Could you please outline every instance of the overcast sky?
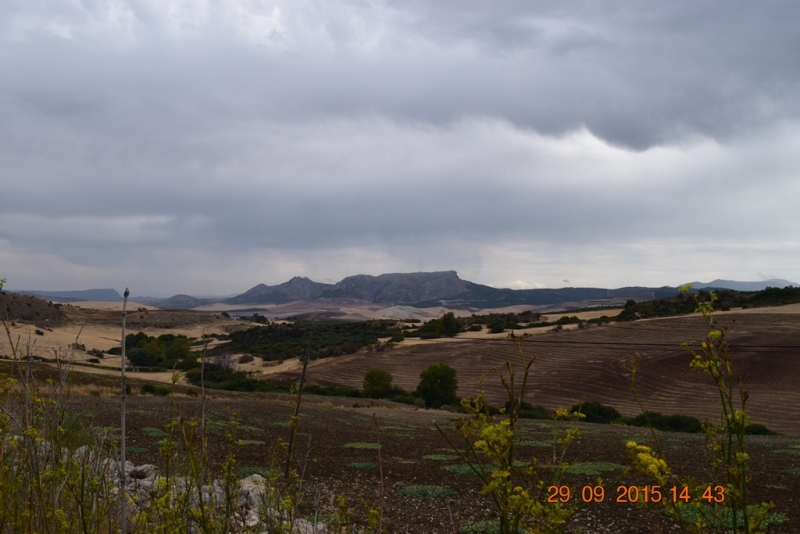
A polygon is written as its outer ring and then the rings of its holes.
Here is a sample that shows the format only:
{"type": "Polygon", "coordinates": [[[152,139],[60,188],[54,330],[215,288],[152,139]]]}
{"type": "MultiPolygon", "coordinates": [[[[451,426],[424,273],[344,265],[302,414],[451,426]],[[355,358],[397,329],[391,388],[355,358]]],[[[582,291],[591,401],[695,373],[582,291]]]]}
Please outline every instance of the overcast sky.
{"type": "Polygon", "coordinates": [[[0,9],[0,274],[11,288],[62,290],[130,286],[134,295],[234,294],[259,283],[278,284],[296,275],[330,283],[349,275],[454,269],[464,279],[500,287],[674,285],[694,280],[784,278],[800,282],[800,3],[793,1],[639,2],[627,1],[317,0],[4,0],[0,9]]]}

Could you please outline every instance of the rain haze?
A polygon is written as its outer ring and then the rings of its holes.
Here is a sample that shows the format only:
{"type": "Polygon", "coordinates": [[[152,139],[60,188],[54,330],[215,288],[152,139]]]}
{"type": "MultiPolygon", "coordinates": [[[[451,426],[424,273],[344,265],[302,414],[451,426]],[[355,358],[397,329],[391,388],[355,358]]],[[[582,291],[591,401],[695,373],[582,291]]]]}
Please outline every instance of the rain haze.
{"type": "Polygon", "coordinates": [[[497,287],[675,285],[693,280],[782,278],[800,281],[800,31],[800,2],[708,2],[356,1],[135,0],[5,1],[0,20],[0,273],[12,288],[59,290],[130,286],[135,295],[237,294],[258,283],[277,284],[297,275],[328,283],[350,275],[457,269],[460,278],[497,287]]]}

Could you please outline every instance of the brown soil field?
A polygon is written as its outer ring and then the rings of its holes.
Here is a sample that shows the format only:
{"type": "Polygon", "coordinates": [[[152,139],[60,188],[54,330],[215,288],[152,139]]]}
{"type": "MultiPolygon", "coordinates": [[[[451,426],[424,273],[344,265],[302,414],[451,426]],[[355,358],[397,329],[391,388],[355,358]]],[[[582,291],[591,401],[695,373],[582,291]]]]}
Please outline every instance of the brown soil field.
{"type": "MultiPolygon", "coordinates": [[[[704,340],[707,329],[700,315],[622,323],[536,335],[525,341],[524,356],[534,358],[528,402],[552,408],[570,406],[583,400],[597,400],[615,407],[625,415],[635,415],[640,412],[630,391],[630,376],[619,363],[638,352],[642,357],[637,388],[648,410],[693,415],[701,419],[718,417],[718,394],[709,377],[689,368],[690,356],[681,343],[704,340]]],[[[717,314],[718,325],[726,327],[736,370],[750,395],[747,407],[754,420],[782,433],[800,436],[800,313],[752,313],[744,311],[717,314]]],[[[431,363],[444,362],[457,370],[460,397],[474,396],[481,375],[487,375],[485,385],[489,402],[500,404],[506,399],[494,376],[494,368],[503,368],[507,359],[517,359],[514,343],[506,337],[445,343],[400,344],[381,352],[366,352],[313,362],[307,376],[308,382],[324,385],[340,384],[361,388],[364,373],[371,368],[382,368],[392,373],[395,385],[407,390],[415,389],[421,372],[431,363]]],[[[297,370],[271,376],[286,381],[296,381],[297,370]]]]}
{"type": "MultiPolygon", "coordinates": [[[[330,512],[334,496],[344,495],[358,516],[364,518],[361,502],[378,503],[381,483],[376,450],[346,447],[354,443],[382,443],[381,457],[386,495],[386,512],[393,524],[386,532],[431,534],[455,532],[453,525],[463,527],[492,517],[490,502],[482,495],[477,477],[445,471],[442,467],[462,463],[458,460],[431,461],[424,456],[453,453],[435,425],[439,424],[452,439],[456,436],[450,428],[451,413],[432,410],[416,410],[404,407],[359,406],[351,401],[307,396],[302,407],[295,467],[305,473],[306,497],[301,506],[301,516],[312,517],[314,497],[319,489],[323,512],[330,512]],[[447,500],[400,496],[397,490],[408,485],[437,485],[458,492],[447,500]]],[[[228,451],[223,435],[233,412],[239,413],[240,427],[237,436],[250,444],[237,447],[237,467],[246,469],[270,467],[276,440],[288,438],[289,401],[279,395],[236,395],[209,401],[207,411],[210,427],[210,458],[218,466],[228,451]]],[[[778,533],[797,532],[800,524],[800,474],[794,474],[800,464],[799,439],[781,436],[748,437],[753,478],[750,485],[750,502],[774,501],[775,511],[786,515],[787,523],[768,531],[778,533]]],[[[607,486],[605,502],[582,504],[567,532],[649,533],[673,531],[674,525],[655,508],[615,502],[617,485],[645,484],[644,480],[617,470],[602,474],[607,486]]],[[[164,461],[157,453],[160,438],[146,429],[161,428],[179,411],[167,398],[132,396],[128,398],[126,441],[133,449],[127,455],[135,464],[154,463],[164,468],[164,461]]],[[[567,453],[568,462],[609,462],[626,466],[625,441],[632,439],[645,442],[649,435],[642,429],[618,426],[579,424],[582,432],[567,453]]],[[[710,460],[701,435],[657,432],[675,474],[708,481],[710,460]]],[[[527,461],[534,457],[544,464],[552,454],[551,442],[559,427],[554,421],[521,420],[518,436],[524,441],[517,458],[527,461]]],[[[80,397],[73,400],[75,407],[93,415],[93,426],[119,427],[119,401],[115,398],[80,397]]],[[[578,496],[583,485],[596,483],[597,476],[567,474],[564,482],[578,496]]],[[[180,399],[181,412],[187,419],[199,414],[199,400],[180,399]]],[[[276,465],[282,468],[284,458],[279,455],[276,465]]]]}

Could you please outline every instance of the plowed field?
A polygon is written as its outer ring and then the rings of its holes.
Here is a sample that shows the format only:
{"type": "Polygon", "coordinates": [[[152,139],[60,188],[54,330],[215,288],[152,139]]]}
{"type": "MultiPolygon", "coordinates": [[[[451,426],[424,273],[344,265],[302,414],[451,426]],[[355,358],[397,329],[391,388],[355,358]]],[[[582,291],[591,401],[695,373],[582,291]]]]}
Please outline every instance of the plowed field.
{"type": "MultiPolygon", "coordinates": [[[[363,502],[378,503],[381,484],[377,450],[373,447],[380,441],[386,499],[386,514],[393,526],[386,533],[451,534],[464,527],[492,518],[491,503],[480,492],[479,478],[466,472],[434,425],[438,423],[455,440],[449,421],[453,415],[443,411],[374,407],[354,407],[351,400],[335,406],[336,399],[309,396],[302,407],[295,467],[305,474],[306,497],[301,508],[303,517],[313,518],[315,496],[319,490],[320,516],[331,512],[335,496],[344,495],[358,518],[364,519],[363,502]],[[455,492],[446,498],[404,497],[402,488],[411,485],[437,486],[455,492]],[[381,426],[379,435],[374,420],[381,426]]],[[[566,532],[634,534],[676,531],[673,522],[659,514],[657,506],[642,507],[616,501],[619,485],[647,484],[644,478],[624,474],[621,467],[628,464],[625,449],[626,440],[648,441],[648,432],[643,429],[612,425],[580,424],[581,434],[567,453],[568,462],[607,462],[611,470],[601,473],[606,485],[606,498],[600,503],[580,504],[581,487],[596,483],[597,475],[568,473],[562,483],[570,487],[581,509],[566,532]]],[[[244,440],[237,452],[237,467],[246,471],[269,466],[277,439],[288,439],[287,421],[290,409],[287,399],[264,395],[253,395],[232,399],[214,399],[209,402],[207,413],[211,462],[217,469],[227,452],[225,435],[232,412],[238,412],[240,422],[238,437],[244,440]]],[[[789,533],[800,531],[800,455],[800,439],[783,436],[748,437],[751,473],[750,502],[775,501],[775,511],[785,515],[788,521],[768,532],[789,533]]],[[[163,438],[158,432],[177,411],[168,398],[128,397],[127,457],[136,464],[153,463],[164,467],[158,444],[163,438]]],[[[658,432],[668,460],[677,476],[709,481],[710,457],[702,435],[658,432]]],[[[518,431],[522,442],[517,459],[527,461],[535,456],[544,465],[552,455],[552,440],[560,425],[552,421],[522,420],[518,431]]],[[[95,425],[110,427],[119,426],[119,399],[86,397],[74,400],[85,413],[96,413],[95,425]]],[[[198,415],[200,401],[182,399],[182,412],[186,417],[198,415]]]]}
{"type": "MultiPolygon", "coordinates": [[[[639,411],[630,392],[630,378],[619,362],[638,352],[642,357],[637,388],[648,409],[668,414],[679,413],[705,418],[718,415],[718,394],[707,376],[689,368],[690,356],[680,344],[704,339],[707,328],[701,316],[695,315],[674,318],[623,323],[535,335],[524,343],[526,357],[535,357],[528,401],[548,407],[569,406],[583,400],[597,400],[615,407],[624,415],[636,415],[639,411]]],[[[728,328],[727,338],[734,356],[734,368],[750,393],[749,410],[754,420],[782,433],[800,435],[800,314],[736,313],[717,314],[718,326],[728,328]]],[[[395,384],[407,390],[415,389],[421,372],[431,363],[444,362],[456,369],[460,396],[474,396],[480,376],[486,374],[485,388],[490,402],[501,404],[506,399],[497,380],[492,379],[495,369],[503,366],[506,359],[516,359],[516,350],[512,340],[470,340],[403,346],[381,352],[364,352],[339,358],[319,361],[309,368],[308,381],[322,385],[339,384],[360,387],[366,370],[377,367],[392,372],[395,384]]],[[[296,379],[297,372],[284,375],[283,379],[296,379]]]]}

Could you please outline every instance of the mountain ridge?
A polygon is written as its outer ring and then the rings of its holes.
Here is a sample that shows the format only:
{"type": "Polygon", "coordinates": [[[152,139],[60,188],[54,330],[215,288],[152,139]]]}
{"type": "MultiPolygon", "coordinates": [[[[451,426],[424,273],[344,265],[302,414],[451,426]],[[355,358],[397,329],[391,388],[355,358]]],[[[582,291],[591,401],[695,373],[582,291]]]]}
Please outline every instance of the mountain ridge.
{"type": "MultiPolygon", "coordinates": [[[[296,276],[281,284],[271,286],[261,283],[234,297],[200,298],[181,293],[165,299],[147,299],[153,304],[164,309],[191,309],[213,304],[246,305],[275,305],[298,301],[313,301],[317,299],[352,299],[376,304],[403,305],[420,308],[442,306],[458,309],[479,308],[496,308],[518,305],[542,306],[566,303],[580,303],[584,306],[618,305],[630,300],[643,301],[673,296],[678,288],[670,286],[655,287],[629,286],[613,289],[589,287],[577,287],[530,289],[495,288],[461,279],[456,270],[403,273],[387,273],[379,275],[356,274],[346,277],[334,284],[316,282],[306,277],[296,276]]],[[[96,300],[117,302],[123,298],[115,289],[91,289],[74,291],[41,291],[27,290],[14,292],[46,299],[65,301],[96,300]]],[[[759,282],[745,282],[717,279],[708,283],[692,282],[693,289],[730,289],[738,291],[757,291],[770,287],[800,286],[785,279],[772,279],[759,282]]]]}

